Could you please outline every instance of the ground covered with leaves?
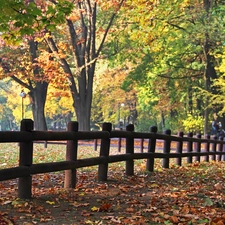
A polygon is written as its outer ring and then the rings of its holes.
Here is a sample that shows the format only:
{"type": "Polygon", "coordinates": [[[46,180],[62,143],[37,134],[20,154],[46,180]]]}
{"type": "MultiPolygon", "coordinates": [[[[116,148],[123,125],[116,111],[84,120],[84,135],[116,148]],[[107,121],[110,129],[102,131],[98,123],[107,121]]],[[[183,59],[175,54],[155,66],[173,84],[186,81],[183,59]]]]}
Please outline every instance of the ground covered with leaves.
{"type": "Polygon", "coordinates": [[[0,195],[0,224],[14,224],[18,225],[41,224],[51,225],[90,224],[135,224],[140,225],[148,224],[152,225],[157,224],[176,224],[180,225],[191,224],[196,224],[225,225],[225,163],[221,162],[199,163],[187,164],[181,167],[172,166],[172,169],[161,169],[160,164],[154,172],[145,172],[145,161],[141,161],[135,168],[135,175],[128,177],[124,175],[124,165],[118,164],[111,164],[109,168],[108,182],[98,182],[96,167],[89,170],[77,170],[77,189],[67,190],[63,189],[64,173],[54,173],[37,175],[33,176],[33,199],[24,201],[26,200],[17,199],[17,180],[0,182],[1,197],[0,195]]]}

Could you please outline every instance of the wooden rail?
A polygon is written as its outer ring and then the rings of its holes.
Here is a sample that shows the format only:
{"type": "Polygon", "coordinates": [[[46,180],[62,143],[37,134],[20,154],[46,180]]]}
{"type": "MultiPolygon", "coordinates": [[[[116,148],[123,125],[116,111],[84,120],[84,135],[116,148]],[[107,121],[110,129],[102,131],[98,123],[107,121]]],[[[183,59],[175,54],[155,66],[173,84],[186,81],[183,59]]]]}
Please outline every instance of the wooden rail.
{"type": "Polygon", "coordinates": [[[102,127],[102,131],[78,131],[78,122],[69,122],[67,131],[58,132],[52,131],[33,131],[33,121],[29,119],[25,119],[21,121],[21,131],[14,131],[0,132],[0,142],[20,142],[19,159],[19,166],[12,168],[8,168],[0,170],[0,181],[18,178],[18,197],[24,199],[28,199],[32,197],[32,175],[42,173],[52,172],[65,170],[65,175],[64,188],[75,188],[76,184],[76,169],[79,168],[98,165],[98,181],[107,181],[108,168],[108,164],[116,162],[125,161],[126,163],[125,167],[126,175],[134,175],[134,159],[147,159],[146,170],[150,171],[154,171],[154,160],[157,158],[162,158],[162,168],[169,168],[169,162],[170,158],[176,158],[176,163],[181,166],[182,162],[182,158],[187,157],[187,163],[192,163],[194,157],[198,162],[204,155],[204,161],[209,161],[211,155],[211,160],[220,160],[225,161],[225,142],[222,140],[217,140],[215,136],[212,140],[209,135],[203,138],[198,134],[195,138],[191,132],[185,137],[181,131],[177,136],[172,136],[170,130],[166,130],[163,134],[158,134],[155,126],[151,127],[149,133],[135,132],[132,123],[126,127],[126,131],[120,131],[112,130],[112,123],[104,123],[102,127]],[[66,141],[67,144],[65,161],[57,162],[33,164],[33,144],[37,141],[66,141]],[[95,140],[100,139],[100,152],[99,157],[83,159],[77,159],[78,149],[78,140],[89,140],[91,139],[95,140]],[[110,155],[111,140],[114,138],[125,138],[125,154],[114,155],[110,155]],[[134,153],[134,143],[135,139],[148,140],[148,152],[134,153]],[[162,140],[163,144],[163,152],[156,152],[156,140],[162,140]],[[171,152],[172,146],[175,146],[175,151],[171,152]]]}

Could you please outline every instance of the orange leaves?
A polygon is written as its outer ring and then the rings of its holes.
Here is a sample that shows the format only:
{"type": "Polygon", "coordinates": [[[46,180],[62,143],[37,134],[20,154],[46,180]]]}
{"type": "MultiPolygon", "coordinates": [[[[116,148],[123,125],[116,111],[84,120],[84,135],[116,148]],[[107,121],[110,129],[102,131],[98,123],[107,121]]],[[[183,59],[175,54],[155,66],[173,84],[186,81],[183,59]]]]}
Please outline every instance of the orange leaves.
{"type": "Polygon", "coordinates": [[[130,186],[125,185],[127,186],[121,185],[119,187],[122,192],[127,193],[129,191],[130,187],[130,186]]]}
{"type": "Polygon", "coordinates": [[[99,27],[97,31],[97,33],[102,33],[100,32],[105,33],[106,30],[104,28],[100,27],[99,27]]]}
{"type": "Polygon", "coordinates": [[[215,218],[213,218],[210,224],[211,225],[225,225],[225,215],[224,218],[219,217],[215,218]]]}
{"type": "Polygon", "coordinates": [[[58,45],[58,49],[59,47],[61,51],[67,51],[68,49],[68,45],[64,42],[59,42],[58,45]]]}
{"type": "Polygon", "coordinates": [[[13,225],[14,223],[8,219],[4,217],[0,214],[0,225],[13,225]]]}
{"type": "Polygon", "coordinates": [[[126,208],[125,212],[126,211],[128,213],[134,213],[135,211],[135,209],[133,208],[126,208]]]}
{"type": "Polygon", "coordinates": [[[89,203],[84,203],[74,202],[69,205],[71,205],[76,208],[82,207],[86,207],[90,205],[89,203]]]}
{"type": "Polygon", "coordinates": [[[177,216],[172,216],[168,219],[174,224],[178,224],[179,222],[179,220],[177,216]]]}
{"type": "Polygon", "coordinates": [[[107,212],[111,209],[112,205],[113,204],[107,203],[105,203],[101,205],[99,209],[100,212],[107,212]]]}
{"type": "Polygon", "coordinates": [[[92,212],[109,212],[112,206],[112,204],[108,203],[103,203],[103,205],[102,203],[100,207],[93,206],[91,209],[92,212]]]}
{"type": "MultiPolygon", "coordinates": [[[[61,77],[65,74],[63,73],[62,72],[61,67],[58,61],[53,59],[54,55],[53,53],[48,53],[50,52],[46,51],[43,50],[37,60],[37,64],[43,71],[43,76],[40,78],[43,80],[50,81],[54,83],[54,81],[57,82],[58,77],[61,77]]],[[[60,82],[57,83],[61,84],[60,82]]]]}
{"type": "Polygon", "coordinates": [[[81,216],[86,217],[88,217],[92,215],[91,213],[86,210],[84,210],[81,212],[81,216]]]}
{"type": "MultiPolygon", "coordinates": [[[[184,225],[190,224],[207,225],[225,225],[224,189],[222,189],[224,176],[217,175],[224,172],[224,163],[215,162],[206,164],[202,162],[192,166],[188,165],[183,167],[149,173],[145,173],[138,171],[138,175],[127,177],[123,174],[123,167],[113,164],[109,166],[109,181],[103,183],[96,181],[96,170],[93,168],[87,171],[81,169],[77,170],[77,184],[76,189],[64,190],[62,186],[64,175],[63,173],[42,174],[33,176],[33,181],[37,183],[35,190],[33,199],[28,202],[15,199],[10,191],[14,190],[14,197],[16,192],[15,187],[11,181],[4,182],[0,184],[2,197],[0,199],[1,210],[7,211],[8,214],[0,214],[3,218],[8,218],[8,215],[15,215],[21,224],[24,222],[31,223],[34,221],[38,223],[43,222],[47,225],[55,224],[56,219],[59,224],[128,224],[132,225],[151,224],[184,225]]],[[[137,168],[141,162],[137,162],[137,168]]],[[[85,148],[86,153],[87,155],[87,148],[85,148]]]]}
{"type": "Polygon", "coordinates": [[[75,14],[70,14],[72,15],[67,16],[67,19],[73,21],[73,22],[79,20],[80,18],[80,16],[75,14]]]}
{"type": "Polygon", "coordinates": [[[223,183],[216,183],[214,186],[215,189],[218,190],[222,191],[224,189],[224,185],[221,184],[223,183]]]}
{"type": "Polygon", "coordinates": [[[121,0],[97,0],[96,2],[100,5],[103,10],[109,10],[111,8],[115,8],[113,9],[118,10],[120,5],[121,0]]]}

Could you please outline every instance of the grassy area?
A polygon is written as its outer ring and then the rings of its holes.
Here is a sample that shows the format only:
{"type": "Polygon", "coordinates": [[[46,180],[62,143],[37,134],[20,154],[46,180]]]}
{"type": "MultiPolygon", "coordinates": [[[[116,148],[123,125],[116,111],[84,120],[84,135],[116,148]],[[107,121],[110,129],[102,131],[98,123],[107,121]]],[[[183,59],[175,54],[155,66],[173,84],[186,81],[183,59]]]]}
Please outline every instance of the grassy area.
{"type": "MultiPolygon", "coordinates": [[[[64,161],[66,157],[66,145],[48,144],[46,149],[44,144],[34,144],[33,159],[34,164],[40,163],[53,162],[57,162],[64,161]]],[[[13,167],[18,166],[19,160],[19,145],[16,143],[0,143],[0,169],[13,167]]],[[[93,145],[78,145],[78,159],[82,159],[86,158],[97,157],[99,156],[99,146],[96,152],[93,145]]],[[[109,164],[109,168],[113,169],[118,168],[125,169],[125,162],[120,162],[116,163],[109,164]]],[[[145,169],[146,160],[135,160],[135,167],[140,167],[141,170],[145,169]]],[[[123,147],[119,153],[118,151],[118,147],[112,147],[110,150],[110,154],[112,155],[125,153],[125,149],[123,147]]],[[[155,159],[155,169],[160,171],[162,163],[160,159],[155,159]]],[[[98,168],[96,166],[89,168],[81,168],[84,170],[92,170],[98,168]]],[[[170,161],[170,165],[173,166],[176,160],[172,159],[170,161]]],[[[140,152],[140,149],[135,149],[135,152],[140,152]]],[[[146,149],[145,147],[145,151],[147,151],[146,149]]]]}
{"type": "MultiPolygon", "coordinates": [[[[33,163],[37,163],[54,162],[64,161],[66,156],[66,145],[48,144],[46,149],[43,144],[34,144],[33,159],[33,163]]],[[[7,168],[15,166],[18,166],[19,160],[19,145],[16,143],[1,143],[0,146],[0,169],[7,168]]],[[[94,150],[93,146],[79,146],[78,151],[78,158],[97,157],[99,153],[98,151],[94,151],[94,150]]]]}
{"type": "MultiPolygon", "coordinates": [[[[34,164],[40,163],[53,162],[58,162],[66,160],[66,145],[48,144],[46,149],[44,144],[34,144],[33,159],[34,164]]],[[[0,169],[13,167],[18,166],[19,160],[19,147],[18,143],[0,143],[0,169]]],[[[87,145],[78,145],[78,159],[82,159],[86,158],[97,157],[99,156],[99,151],[100,147],[99,146],[96,152],[94,149],[94,145],[91,144],[87,145]]],[[[135,160],[135,167],[137,167],[137,170],[145,170],[146,160],[135,160]]],[[[118,148],[119,147],[115,146],[110,148],[110,154],[112,155],[125,153],[124,147],[122,147],[121,152],[118,152],[118,148]]],[[[125,162],[119,162],[117,163],[113,163],[109,165],[109,168],[121,168],[125,169],[125,162]]],[[[162,170],[162,159],[155,159],[155,163],[154,170],[162,170]]],[[[176,165],[175,159],[170,159],[170,168],[176,165]]],[[[82,168],[82,170],[92,170],[98,168],[96,166],[89,168],[82,168]]],[[[184,157],[181,162],[186,165],[186,159],[184,157]]],[[[134,152],[140,152],[140,149],[136,148],[134,152]]],[[[147,151],[146,145],[144,151],[147,151]]]]}

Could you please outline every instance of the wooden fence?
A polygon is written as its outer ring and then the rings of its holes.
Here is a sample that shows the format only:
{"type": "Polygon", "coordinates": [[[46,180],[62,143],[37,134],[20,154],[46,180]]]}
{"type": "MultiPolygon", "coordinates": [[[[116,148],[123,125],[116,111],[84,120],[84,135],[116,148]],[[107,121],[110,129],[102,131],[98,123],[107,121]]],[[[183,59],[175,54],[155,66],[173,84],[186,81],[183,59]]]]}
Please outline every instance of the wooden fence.
{"type": "Polygon", "coordinates": [[[108,164],[116,162],[125,161],[125,170],[126,175],[134,175],[134,159],[147,159],[146,168],[147,171],[154,171],[154,160],[157,158],[162,158],[162,168],[169,168],[169,162],[170,158],[176,158],[176,165],[182,165],[182,158],[187,157],[187,163],[192,163],[194,156],[196,161],[200,161],[202,156],[204,161],[215,160],[220,160],[225,161],[225,142],[222,140],[217,140],[215,136],[211,139],[209,135],[203,138],[198,134],[195,138],[191,132],[186,136],[181,132],[176,136],[171,135],[171,131],[167,130],[162,134],[157,133],[157,127],[151,127],[149,133],[135,132],[132,124],[128,125],[125,131],[116,130],[112,130],[112,123],[103,123],[102,131],[78,131],[78,122],[69,122],[67,131],[58,132],[54,131],[33,131],[33,121],[29,119],[25,119],[21,121],[21,131],[12,131],[0,132],[0,143],[13,142],[20,142],[19,159],[19,166],[0,170],[0,181],[8,180],[18,178],[18,197],[24,199],[28,199],[32,197],[32,175],[35,174],[52,172],[65,170],[64,188],[75,188],[76,184],[76,169],[79,168],[98,165],[98,181],[107,181],[108,168],[108,164]],[[65,161],[57,162],[33,164],[33,144],[37,141],[67,141],[65,161]],[[100,150],[99,157],[81,159],[77,159],[78,149],[78,141],[81,140],[100,140],[100,150]],[[125,138],[126,141],[124,154],[110,155],[110,143],[113,138],[125,138]],[[148,148],[147,152],[134,153],[134,145],[135,139],[148,140],[148,148]],[[163,140],[162,152],[156,152],[156,140],[163,140]],[[172,145],[175,146],[175,151],[171,151],[172,145]]]}

